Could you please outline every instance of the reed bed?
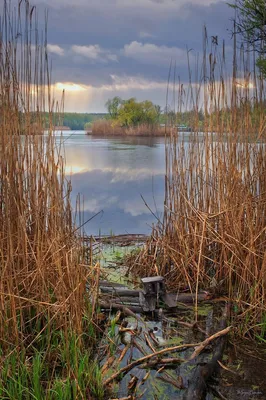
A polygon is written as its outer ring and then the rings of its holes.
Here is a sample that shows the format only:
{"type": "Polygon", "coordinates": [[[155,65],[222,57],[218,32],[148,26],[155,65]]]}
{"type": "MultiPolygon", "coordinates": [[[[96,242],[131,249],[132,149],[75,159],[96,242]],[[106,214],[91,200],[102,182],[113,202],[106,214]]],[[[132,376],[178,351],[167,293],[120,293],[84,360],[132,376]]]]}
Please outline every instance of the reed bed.
{"type": "Polygon", "coordinates": [[[91,354],[96,343],[97,333],[94,328],[93,313],[86,291],[86,282],[91,279],[93,284],[94,269],[87,264],[81,236],[73,217],[70,201],[71,183],[65,179],[62,143],[56,143],[53,133],[53,111],[61,112],[63,104],[55,104],[52,98],[51,81],[45,34],[38,33],[38,24],[35,7],[30,6],[28,1],[19,1],[15,10],[5,0],[1,20],[0,45],[0,199],[0,264],[1,268],[0,291],[0,398],[13,399],[83,399],[91,396],[102,399],[101,380],[97,364],[93,362],[91,354]],[[49,110],[50,127],[47,135],[37,135],[44,130],[43,114],[49,110]],[[43,41],[38,40],[43,36],[43,41]]]}
{"type": "MultiPolygon", "coordinates": [[[[92,131],[88,134],[98,135],[121,136],[161,136],[163,137],[165,135],[166,131],[165,127],[161,127],[160,125],[153,125],[141,124],[137,126],[127,127],[123,127],[114,121],[108,120],[100,120],[94,122],[92,126],[92,131]]],[[[168,128],[167,131],[168,133],[168,128]]]]}
{"type": "MultiPolygon", "coordinates": [[[[265,342],[266,336],[266,259],[265,254],[266,232],[266,155],[265,147],[266,121],[263,81],[255,70],[251,72],[246,68],[253,63],[245,60],[242,52],[238,58],[235,50],[232,74],[230,80],[224,73],[226,64],[224,54],[220,55],[216,45],[209,50],[205,47],[201,72],[193,82],[191,71],[189,75],[190,84],[186,90],[184,85],[176,85],[176,107],[181,109],[185,104],[190,104],[194,111],[193,126],[197,126],[198,112],[202,106],[205,116],[205,127],[185,136],[174,132],[166,140],[166,167],[164,217],[154,226],[152,234],[144,249],[135,259],[130,261],[132,273],[142,276],[159,275],[165,276],[168,289],[172,291],[189,290],[194,293],[206,288],[218,297],[222,295],[230,299],[234,305],[232,317],[238,328],[240,334],[253,336],[265,342]]],[[[197,313],[197,301],[195,307],[197,313]]]]}

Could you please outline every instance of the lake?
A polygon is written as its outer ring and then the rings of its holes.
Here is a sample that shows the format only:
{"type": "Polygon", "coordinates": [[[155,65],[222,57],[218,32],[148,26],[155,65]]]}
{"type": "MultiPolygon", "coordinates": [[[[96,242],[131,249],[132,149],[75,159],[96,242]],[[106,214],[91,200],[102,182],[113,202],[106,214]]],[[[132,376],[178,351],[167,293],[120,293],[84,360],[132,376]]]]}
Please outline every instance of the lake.
{"type": "MultiPolygon", "coordinates": [[[[85,233],[96,235],[100,234],[149,233],[156,218],[145,204],[145,201],[156,216],[161,219],[163,213],[164,191],[165,157],[164,138],[138,137],[97,137],[89,135],[82,131],[76,132],[66,131],[62,133],[64,142],[66,166],[66,175],[71,178],[72,186],[72,202],[75,209],[76,195],[81,194],[82,207],[84,211],[84,221],[92,218],[85,227],[85,233]]],[[[57,141],[59,141],[61,133],[57,133],[57,141]]]]}

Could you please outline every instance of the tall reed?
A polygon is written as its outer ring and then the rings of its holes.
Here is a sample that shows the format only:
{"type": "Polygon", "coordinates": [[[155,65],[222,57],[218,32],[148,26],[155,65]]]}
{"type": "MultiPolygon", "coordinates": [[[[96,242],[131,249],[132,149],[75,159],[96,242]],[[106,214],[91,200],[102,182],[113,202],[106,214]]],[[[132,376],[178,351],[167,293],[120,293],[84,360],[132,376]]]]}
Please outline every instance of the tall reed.
{"type": "MultiPolygon", "coordinates": [[[[133,270],[140,275],[165,275],[169,290],[179,290],[187,288],[197,293],[200,289],[207,288],[226,295],[234,302],[235,317],[242,334],[251,333],[265,341],[266,293],[266,260],[265,253],[266,231],[266,154],[265,150],[266,124],[265,103],[263,82],[255,70],[248,69],[252,63],[250,56],[241,51],[239,56],[235,46],[232,73],[226,75],[225,50],[223,46],[220,54],[216,45],[212,45],[209,50],[205,41],[201,70],[194,76],[189,68],[189,82],[187,86],[179,84],[176,99],[178,110],[183,109],[186,104],[194,111],[194,120],[195,132],[188,137],[173,130],[171,136],[166,139],[166,169],[164,218],[154,228],[152,235],[143,252],[135,262],[133,270]],[[203,129],[197,123],[200,109],[203,109],[205,125],[203,129]]],[[[205,40],[208,34],[204,30],[205,40]]]]}
{"type": "Polygon", "coordinates": [[[85,264],[82,243],[73,219],[70,200],[71,184],[65,179],[62,143],[56,143],[53,128],[53,111],[62,111],[63,104],[56,104],[52,97],[51,77],[47,49],[46,33],[42,34],[38,31],[37,8],[22,0],[15,9],[12,3],[5,1],[1,18],[0,45],[0,255],[1,278],[0,283],[0,348],[1,352],[0,393],[7,398],[19,398],[19,393],[32,393],[23,398],[44,398],[51,388],[54,395],[48,398],[65,398],[58,393],[66,387],[72,389],[73,398],[83,398],[93,385],[88,379],[89,351],[95,344],[95,332],[91,324],[91,311],[85,288],[86,283],[93,270],[85,264]],[[47,134],[43,136],[44,123],[43,116],[45,111],[49,112],[50,125],[47,134]],[[87,355],[81,352],[85,338],[87,342],[87,355]],[[8,391],[13,393],[11,397],[6,396],[8,391]]]}
{"type": "MultiPolygon", "coordinates": [[[[152,136],[165,136],[165,127],[161,127],[160,125],[156,125],[141,124],[136,126],[126,127],[121,127],[117,121],[107,120],[98,120],[93,123],[91,132],[88,132],[88,134],[99,135],[106,135],[111,136],[109,135],[126,136],[145,136],[143,137],[152,136]]],[[[167,131],[168,133],[168,128],[167,131]]]]}

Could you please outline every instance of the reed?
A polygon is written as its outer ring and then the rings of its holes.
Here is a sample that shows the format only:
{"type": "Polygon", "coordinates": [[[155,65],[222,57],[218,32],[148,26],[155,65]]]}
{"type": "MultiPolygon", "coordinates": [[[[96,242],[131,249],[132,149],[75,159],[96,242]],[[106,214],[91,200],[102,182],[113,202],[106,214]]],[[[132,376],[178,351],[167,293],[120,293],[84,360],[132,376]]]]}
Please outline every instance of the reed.
{"type": "Polygon", "coordinates": [[[49,63],[46,45],[46,35],[39,33],[36,9],[26,1],[19,1],[16,10],[5,0],[1,20],[0,45],[0,200],[0,266],[1,270],[0,289],[0,397],[14,399],[44,399],[85,398],[90,393],[99,391],[98,399],[103,397],[96,365],[91,364],[91,353],[96,341],[92,311],[85,289],[86,282],[94,275],[94,269],[86,264],[81,237],[75,224],[70,203],[71,185],[65,178],[62,143],[56,143],[53,131],[53,111],[61,112],[64,105],[53,102],[49,63]],[[37,135],[44,130],[44,111],[49,111],[49,126],[47,135],[37,135]]]}
{"type": "Polygon", "coordinates": [[[205,43],[201,71],[194,78],[190,69],[188,88],[180,83],[176,88],[176,105],[180,110],[186,104],[190,105],[194,111],[194,120],[195,132],[187,136],[173,132],[166,140],[166,166],[164,218],[154,226],[153,232],[144,249],[132,263],[131,271],[141,276],[160,275],[165,276],[168,289],[176,291],[187,289],[197,293],[201,289],[211,290],[217,295],[226,295],[234,304],[233,318],[239,329],[239,333],[265,340],[266,290],[266,259],[265,255],[266,227],[266,159],[265,144],[266,124],[265,103],[263,81],[255,71],[249,71],[248,66],[253,64],[247,54],[234,52],[232,72],[227,77],[225,73],[226,68],[225,49],[219,54],[217,46],[213,45],[208,49],[205,43]],[[204,109],[204,128],[196,128],[200,108],[204,109]]]}
{"type": "MultiPolygon", "coordinates": [[[[111,120],[98,120],[93,123],[92,128],[92,132],[88,132],[88,134],[98,135],[121,136],[163,136],[165,135],[166,131],[165,127],[161,127],[160,125],[153,125],[141,124],[137,126],[127,127],[121,127],[118,123],[111,120]]],[[[168,128],[167,131],[168,133],[168,128]]]]}

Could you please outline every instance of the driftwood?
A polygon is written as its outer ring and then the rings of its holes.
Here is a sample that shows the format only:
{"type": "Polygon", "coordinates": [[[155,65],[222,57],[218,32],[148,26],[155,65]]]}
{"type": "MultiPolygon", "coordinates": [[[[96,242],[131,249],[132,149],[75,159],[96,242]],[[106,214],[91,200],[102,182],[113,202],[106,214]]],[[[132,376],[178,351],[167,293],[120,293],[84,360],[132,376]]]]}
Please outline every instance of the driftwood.
{"type": "MultiPolygon", "coordinates": [[[[197,350],[193,354],[197,355],[201,351],[210,343],[214,340],[220,337],[224,337],[225,334],[228,333],[231,328],[231,326],[213,335],[204,341],[196,344],[185,344],[167,348],[161,350],[145,356],[141,358],[130,363],[115,373],[104,382],[104,386],[108,385],[115,380],[122,379],[124,375],[134,368],[145,363],[150,362],[151,359],[157,357],[162,355],[167,353],[174,352],[182,351],[188,348],[194,347],[197,350]]],[[[201,399],[201,397],[197,398],[198,397],[190,397],[186,399],[201,399]]],[[[215,362],[217,365],[217,360],[215,362]]]]}
{"type": "Polygon", "coordinates": [[[113,309],[114,310],[118,310],[122,311],[125,315],[130,316],[135,318],[139,321],[143,322],[143,320],[135,313],[141,313],[142,311],[141,307],[130,307],[130,309],[122,304],[120,304],[99,300],[99,304],[102,309],[109,310],[113,309]]]}
{"type": "MultiPolygon", "coordinates": [[[[144,291],[131,290],[127,289],[123,286],[121,286],[115,283],[113,287],[111,282],[104,281],[104,286],[99,286],[103,294],[102,301],[100,302],[102,309],[109,309],[111,308],[117,310],[121,309],[120,305],[126,305],[131,311],[136,313],[151,312],[151,311],[158,312],[158,309],[156,309],[157,298],[152,296],[145,296],[144,291]]],[[[170,293],[162,296],[166,304],[170,308],[179,308],[184,304],[193,304],[195,301],[195,294],[187,293],[176,294],[170,293]]],[[[198,301],[209,301],[204,293],[200,293],[198,296],[198,301]]]]}
{"type": "Polygon", "coordinates": [[[122,379],[124,375],[137,366],[141,365],[149,360],[154,357],[157,357],[166,353],[177,351],[181,351],[186,349],[188,348],[195,347],[200,344],[183,344],[185,345],[181,345],[169,348],[163,349],[159,351],[145,356],[139,359],[134,361],[122,368],[111,376],[107,380],[103,382],[104,386],[108,385],[115,380],[120,379],[122,379]]]}
{"type": "Polygon", "coordinates": [[[198,346],[195,349],[195,350],[189,359],[190,360],[191,360],[197,357],[212,341],[225,335],[228,334],[232,327],[230,326],[216,333],[205,340],[198,346]]]}
{"type": "Polygon", "coordinates": [[[120,297],[126,296],[137,297],[138,299],[139,295],[139,290],[135,290],[125,289],[119,287],[106,286],[102,286],[104,287],[100,287],[102,293],[114,294],[115,296],[120,297]]]}
{"type": "Polygon", "coordinates": [[[108,296],[101,299],[106,300],[111,303],[113,302],[119,304],[121,303],[122,304],[126,303],[133,306],[140,306],[139,298],[137,297],[125,297],[127,296],[119,297],[114,297],[108,296]]]}
{"type": "Polygon", "coordinates": [[[180,375],[179,377],[180,378],[176,381],[173,380],[173,378],[166,374],[165,374],[161,376],[157,376],[157,380],[158,379],[166,383],[168,383],[172,385],[178,389],[183,389],[183,380],[180,375]]]}
{"type": "Polygon", "coordinates": [[[176,366],[176,364],[181,364],[179,363],[185,362],[185,360],[181,358],[159,358],[159,357],[155,359],[141,365],[141,367],[142,369],[160,367],[165,366],[169,367],[170,366],[176,366]]]}
{"type": "Polygon", "coordinates": [[[118,288],[122,289],[122,288],[127,290],[127,288],[125,284],[123,284],[116,282],[111,282],[107,280],[100,280],[99,283],[100,288],[112,288],[113,290],[120,289],[118,288]]]}
{"type": "MultiPolygon", "coordinates": [[[[208,338],[204,341],[196,348],[194,352],[190,358],[190,360],[194,359],[210,342],[216,339],[217,340],[213,354],[212,359],[208,363],[204,364],[198,364],[195,368],[192,376],[190,380],[188,388],[185,393],[183,399],[186,400],[201,400],[205,399],[207,391],[207,384],[212,375],[219,370],[219,364],[218,362],[222,360],[223,354],[225,348],[226,340],[226,336],[232,327],[228,327],[217,333],[208,338]]],[[[220,327],[224,328],[226,326],[227,314],[227,307],[220,324],[220,327]]]]}
{"type": "MultiPolygon", "coordinates": [[[[179,305],[177,303],[191,304],[195,303],[196,299],[196,294],[194,293],[177,293],[179,294],[173,293],[169,293],[163,296],[163,298],[167,304],[168,302],[172,304],[175,303],[175,306],[179,305]]],[[[197,301],[200,302],[206,301],[210,301],[210,294],[206,292],[202,293],[198,293],[198,296],[197,301]]],[[[170,306],[173,307],[173,305],[170,306]]]]}

